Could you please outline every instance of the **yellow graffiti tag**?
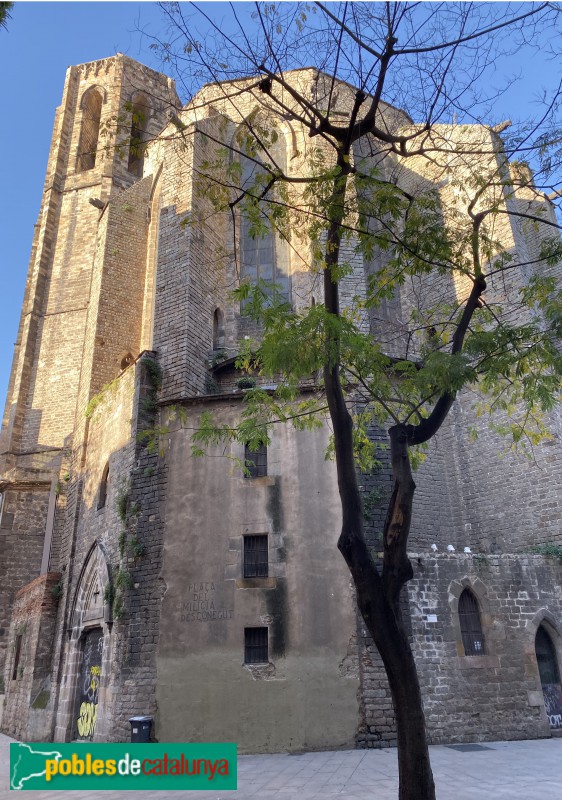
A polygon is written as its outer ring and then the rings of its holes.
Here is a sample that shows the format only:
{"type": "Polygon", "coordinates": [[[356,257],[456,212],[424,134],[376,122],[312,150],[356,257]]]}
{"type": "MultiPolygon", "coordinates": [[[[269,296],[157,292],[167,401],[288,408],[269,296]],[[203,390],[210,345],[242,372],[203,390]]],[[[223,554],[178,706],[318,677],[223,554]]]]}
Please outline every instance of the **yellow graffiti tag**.
{"type": "Polygon", "coordinates": [[[79,717],[77,721],[78,732],[80,736],[89,736],[93,735],[95,727],[97,712],[97,704],[85,702],[81,704],[79,717]]]}

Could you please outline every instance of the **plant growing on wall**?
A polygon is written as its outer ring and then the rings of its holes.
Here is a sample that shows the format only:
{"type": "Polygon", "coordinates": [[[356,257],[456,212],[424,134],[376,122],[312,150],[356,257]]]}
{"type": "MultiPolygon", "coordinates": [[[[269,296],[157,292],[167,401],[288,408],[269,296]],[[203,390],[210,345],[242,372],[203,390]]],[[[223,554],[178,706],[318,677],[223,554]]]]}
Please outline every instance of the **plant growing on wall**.
{"type": "Polygon", "coordinates": [[[115,570],[113,581],[107,584],[104,589],[104,602],[112,606],[112,615],[115,620],[121,619],[124,614],[124,593],[134,587],[134,581],[130,572],[126,568],[119,567],[115,570]]]}
{"type": "Polygon", "coordinates": [[[204,11],[199,12],[214,37],[198,38],[196,21],[186,19],[182,5],[166,6],[166,13],[184,39],[177,55],[165,44],[166,57],[193,74],[218,81],[249,75],[246,82],[218,83],[209,103],[242,121],[233,139],[216,140],[202,127],[216,153],[198,167],[195,182],[203,203],[232,219],[236,242],[241,218],[251,239],[266,238],[273,229],[291,247],[301,269],[314,275],[323,300],[296,312],[283,293],[265,282],[242,282],[235,296],[264,332],[258,341],[244,343],[237,366],[275,380],[275,389],[248,388],[240,428],[225,430],[207,416],[194,436],[196,449],[232,438],[254,447],[267,440],[271,424],[284,421],[313,429],[329,411],[343,520],[338,546],[353,576],[359,609],[384,662],[396,712],[401,800],[435,799],[418,677],[403,618],[399,594],[414,573],[407,552],[415,489],[413,468],[444,423],[459,392],[468,387],[479,392],[479,413],[494,412],[493,424],[517,445],[535,445],[545,433],[544,417],[559,400],[562,361],[558,346],[562,330],[562,297],[553,270],[562,257],[558,226],[542,193],[558,185],[559,129],[557,96],[535,125],[514,126],[502,144],[486,98],[478,94],[478,80],[509,48],[559,24],[559,11],[547,4],[511,9],[505,6],[373,4],[331,6],[255,5],[251,42],[241,21],[220,29],[204,11]],[[386,429],[394,482],[381,539],[382,560],[375,559],[364,533],[365,512],[356,474],[376,461],[373,425],[386,429]],[[525,264],[505,243],[501,233],[509,219],[512,225],[534,226],[539,246],[525,264]],[[275,158],[282,120],[303,132],[290,172],[275,158]],[[351,95],[335,81],[316,75],[315,91],[296,81],[289,70],[309,62],[312,53],[318,68],[357,87],[351,95]],[[349,289],[357,260],[368,265],[365,292],[356,297],[349,289]],[[535,163],[535,183],[523,167],[510,170],[508,161],[521,151],[535,163]],[[303,398],[298,389],[314,375],[321,375],[315,395],[303,398]],[[254,164],[252,180],[241,181],[242,163],[254,164]],[[395,302],[393,318],[384,311],[395,302]],[[346,91],[351,101],[338,106],[346,91]]]}
{"type": "Polygon", "coordinates": [[[62,578],[51,587],[50,593],[52,598],[57,601],[62,597],[64,589],[64,582],[62,578]]]}

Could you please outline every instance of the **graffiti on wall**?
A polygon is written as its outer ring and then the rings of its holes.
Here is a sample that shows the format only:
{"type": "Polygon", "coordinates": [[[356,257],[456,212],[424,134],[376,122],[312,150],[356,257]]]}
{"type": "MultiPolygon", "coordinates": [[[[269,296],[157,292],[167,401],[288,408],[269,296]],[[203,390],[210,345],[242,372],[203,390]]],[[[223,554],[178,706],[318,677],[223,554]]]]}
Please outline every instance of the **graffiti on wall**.
{"type": "Polygon", "coordinates": [[[542,685],[545,708],[550,727],[556,729],[562,729],[562,685],[558,683],[556,684],[546,684],[542,685]]]}
{"type": "Polygon", "coordinates": [[[85,739],[92,739],[95,731],[101,674],[101,666],[103,647],[103,634],[100,628],[87,633],[84,642],[82,666],[80,674],[79,693],[75,722],[78,738],[85,739]]]}

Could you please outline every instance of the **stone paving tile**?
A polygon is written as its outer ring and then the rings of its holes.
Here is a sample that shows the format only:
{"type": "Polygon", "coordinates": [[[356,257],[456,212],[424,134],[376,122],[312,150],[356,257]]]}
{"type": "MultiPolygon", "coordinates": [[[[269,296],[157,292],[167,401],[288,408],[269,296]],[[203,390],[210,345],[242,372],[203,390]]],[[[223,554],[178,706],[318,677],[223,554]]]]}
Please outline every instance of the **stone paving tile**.
{"type": "MultiPolygon", "coordinates": [[[[136,792],[134,800],[270,800],[397,800],[397,759],[395,749],[359,751],[315,752],[292,756],[281,754],[239,757],[238,791],[188,791],[136,792]]],[[[562,800],[562,739],[489,743],[490,750],[465,753],[442,746],[430,747],[438,800],[562,800]]],[[[57,792],[21,792],[17,794],[8,791],[8,746],[11,739],[0,734],[0,800],[62,800],[57,792]]],[[[73,792],[64,793],[68,800],[132,800],[130,792],[73,792]]]]}

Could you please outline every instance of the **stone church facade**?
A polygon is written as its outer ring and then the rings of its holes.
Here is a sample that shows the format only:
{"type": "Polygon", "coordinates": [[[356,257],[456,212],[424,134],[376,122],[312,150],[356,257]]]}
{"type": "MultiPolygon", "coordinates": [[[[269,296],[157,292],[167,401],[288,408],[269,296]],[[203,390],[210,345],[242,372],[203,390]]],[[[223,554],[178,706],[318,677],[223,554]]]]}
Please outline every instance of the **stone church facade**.
{"type": "MultiPolygon", "coordinates": [[[[336,549],[340,512],[334,464],[323,459],[330,433],[327,425],[314,433],[277,425],[267,449],[256,452],[250,476],[239,466],[248,454],[237,444],[212,448],[207,457],[192,457],[192,436],[202,414],[210,412],[227,427],[238,422],[244,396],[234,364],[239,341],[253,330],[230,295],[238,280],[231,222],[197,193],[197,171],[219,141],[228,143],[264,98],[250,89],[234,109],[226,86],[207,86],[182,110],[172,80],[122,55],[70,68],[56,117],[42,205],[36,228],[0,443],[0,669],[4,674],[2,731],[27,741],[127,741],[131,715],[153,716],[153,736],[161,741],[237,741],[243,753],[361,746],[382,747],[394,744],[392,705],[380,660],[357,615],[348,570],[336,549]],[[142,432],[161,427],[155,449],[142,432]],[[130,143],[148,140],[146,152],[130,143]]],[[[551,416],[552,440],[537,448],[532,463],[513,454],[497,459],[501,445],[492,432],[469,444],[471,401],[461,396],[418,474],[410,548],[415,575],[406,592],[413,646],[420,674],[430,740],[437,743],[547,737],[562,727],[562,564],[532,551],[534,545],[561,542],[562,420],[558,411],[551,416]]],[[[304,268],[293,250],[271,243],[269,268],[298,310],[317,299],[316,276],[304,268]]],[[[371,542],[376,548],[391,476],[386,465],[362,479],[371,542]]],[[[541,232],[508,218],[500,236],[522,264],[535,258],[541,232]]],[[[308,137],[298,126],[280,121],[280,159],[293,171],[301,170],[308,137]]],[[[407,289],[367,323],[377,335],[400,326],[400,309],[409,302],[407,289]]],[[[372,265],[351,253],[352,270],[343,284],[344,299],[364,290],[372,265]]],[[[330,79],[309,68],[292,75],[300,90],[320,98],[330,79]]],[[[395,128],[412,125],[406,114],[387,106],[384,123],[395,128]]],[[[354,89],[341,83],[337,108],[343,116],[354,89]]],[[[514,285],[529,278],[523,267],[510,273],[514,285]]],[[[498,142],[495,132],[476,128],[471,134],[498,142]]],[[[444,186],[443,202],[452,202],[453,187],[444,186]]],[[[522,193],[505,204],[532,202],[522,193]]],[[[540,213],[553,214],[546,198],[540,213]]],[[[355,158],[374,157],[358,148],[355,158]]]]}

